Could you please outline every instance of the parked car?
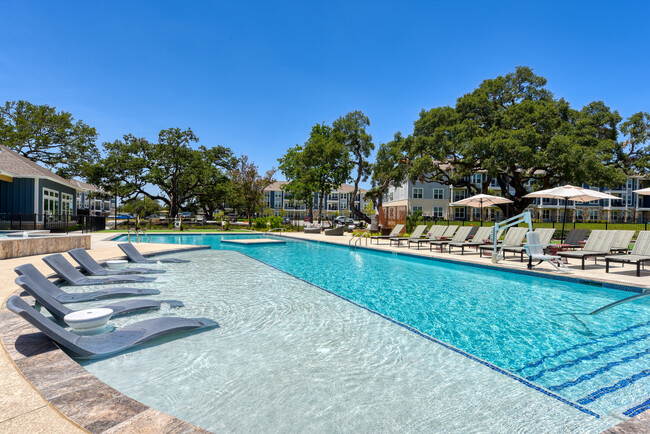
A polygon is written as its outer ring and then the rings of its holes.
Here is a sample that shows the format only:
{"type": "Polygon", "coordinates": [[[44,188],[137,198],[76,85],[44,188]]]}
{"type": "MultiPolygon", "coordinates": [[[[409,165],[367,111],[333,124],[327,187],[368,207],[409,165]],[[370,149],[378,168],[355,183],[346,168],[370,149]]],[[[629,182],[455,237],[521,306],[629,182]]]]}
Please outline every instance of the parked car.
{"type": "Polygon", "coordinates": [[[126,214],[118,214],[117,217],[117,219],[134,219],[136,218],[132,215],[126,214]]]}
{"type": "Polygon", "coordinates": [[[334,222],[335,223],[341,225],[350,225],[354,224],[354,220],[352,218],[341,216],[335,217],[334,222]]]}

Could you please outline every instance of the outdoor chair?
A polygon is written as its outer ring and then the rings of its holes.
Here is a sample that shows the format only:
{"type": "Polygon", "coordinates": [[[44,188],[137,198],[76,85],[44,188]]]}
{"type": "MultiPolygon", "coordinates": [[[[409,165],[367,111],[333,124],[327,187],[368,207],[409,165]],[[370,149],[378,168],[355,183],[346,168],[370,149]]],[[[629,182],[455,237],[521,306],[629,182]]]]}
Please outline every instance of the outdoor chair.
{"type": "Polygon", "coordinates": [[[528,270],[544,262],[546,262],[553,266],[557,271],[569,271],[568,267],[563,262],[560,256],[544,254],[545,243],[541,241],[540,232],[537,231],[526,233],[526,239],[525,250],[529,257],[528,266],[528,270]],[[536,264],[533,264],[532,261],[540,261],[536,264]]]}
{"type": "Polygon", "coordinates": [[[113,275],[136,274],[150,274],[165,273],[166,270],[155,270],[147,268],[131,267],[133,268],[126,268],[115,270],[109,270],[103,267],[91,257],[89,253],[84,248],[79,248],[68,251],[68,254],[79,264],[81,269],[93,276],[106,276],[113,275]]]}
{"type": "Polygon", "coordinates": [[[320,234],[321,230],[321,227],[319,226],[315,226],[313,227],[305,227],[304,229],[304,233],[309,234],[320,234]]]}
{"type": "Polygon", "coordinates": [[[610,266],[610,262],[627,263],[631,263],[636,264],[636,276],[640,278],[641,266],[650,261],[650,231],[640,231],[635,242],[632,250],[630,254],[621,254],[605,256],[606,266],[606,272],[609,273],[610,266]]]}
{"type": "MultiPolygon", "coordinates": [[[[510,227],[504,237],[503,242],[497,245],[498,247],[503,246],[504,249],[508,247],[521,247],[523,244],[523,240],[529,228],[521,227],[510,227]]],[[[485,250],[494,250],[494,244],[488,245],[479,246],[479,251],[480,249],[482,255],[485,250]]]]}
{"type": "Polygon", "coordinates": [[[569,248],[574,249],[580,248],[583,246],[579,243],[586,240],[589,233],[589,229],[572,229],[567,235],[565,239],[562,244],[568,245],[569,248]]]}
{"type": "Polygon", "coordinates": [[[407,242],[408,248],[410,248],[412,243],[416,244],[419,251],[419,249],[421,244],[429,243],[430,242],[439,239],[447,229],[447,226],[437,225],[433,225],[427,233],[426,238],[422,238],[416,239],[409,238],[407,242]]]}
{"type": "Polygon", "coordinates": [[[128,282],[132,283],[139,282],[150,282],[155,280],[155,277],[147,277],[134,275],[116,276],[108,276],[97,278],[92,278],[85,276],[64,258],[62,254],[53,254],[42,258],[45,263],[57,273],[59,277],[63,278],[68,284],[77,286],[122,283],[128,282]]]}
{"type": "Polygon", "coordinates": [[[390,238],[388,243],[392,246],[393,242],[397,242],[397,247],[400,247],[402,240],[407,242],[410,240],[419,240],[426,229],[428,225],[418,225],[413,231],[409,237],[401,237],[399,236],[390,238]]]}
{"type": "Polygon", "coordinates": [[[635,233],[635,230],[617,230],[617,235],[615,236],[611,251],[611,252],[616,253],[625,253],[629,252],[629,245],[635,233]]]}
{"type": "Polygon", "coordinates": [[[28,263],[16,267],[14,270],[18,275],[28,277],[33,286],[44,291],[53,298],[62,303],[70,303],[83,302],[110,298],[161,294],[160,291],[155,289],[125,288],[123,287],[106,289],[92,292],[74,293],[69,293],[62,290],[41,273],[34,265],[28,263]]]}
{"type": "Polygon", "coordinates": [[[480,227],[474,235],[474,236],[471,240],[462,242],[451,242],[447,244],[448,251],[451,255],[452,248],[456,247],[460,247],[461,251],[461,255],[463,255],[465,247],[477,247],[485,244],[485,239],[489,239],[492,232],[492,227],[480,227]]]}
{"type": "Polygon", "coordinates": [[[398,236],[404,228],[405,224],[397,224],[392,230],[390,234],[388,235],[379,235],[371,236],[370,239],[371,245],[373,239],[377,241],[377,244],[379,244],[379,240],[382,239],[386,239],[390,240],[390,238],[398,236]]]}
{"type": "Polygon", "coordinates": [[[215,321],[205,318],[198,318],[194,319],[177,317],[165,317],[146,320],[133,323],[112,332],[96,335],[79,335],[65,329],[52,321],[36,310],[18,296],[12,296],[7,300],[6,305],[9,310],[20,316],[51,339],[59,346],[66,349],[78,357],[85,358],[103,357],[120,352],[158,337],[165,336],[184,331],[188,331],[218,327],[215,321]]]}
{"type": "Polygon", "coordinates": [[[576,258],[581,259],[581,269],[585,270],[585,259],[592,257],[597,264],[597,258],[607,256],[611,249],[616,235],[616,231],[598,230],[593,230],[586,242],[582,250],[558,252],[558,255],[564,258],[576,258]]]}
{"type": "Polygon", "coordinates": [[[340,225],[335,228],[329,229],[325,229],[324,231],[324,235],[331,236],[341,236],[345,234],[346,225],[340,225]]]}
{"type": "Polygon", "coordinates": [[[129,243],[122,243],[118,244],[119,249],[120,248],[130,261],[138,263],[147,263],[151,264],[160,263],[186,263],[191,261],[174,258],[160,258],[153,260],[147,259],[137,250],[133,244],[129,243]]]}
{"type": "Polygon", "coordinates": [[[444,250],[444,246],[452,242],[458,243],[459,242],[465,242],[472,230],[472,226],[464,226],[457,229],[456,233],[451,240],[438,240],[429,242],[430,250],[431,252],[434,246],[439,246],[441,250],[441,254],[444,250]]]}
{"type": "MultiPolygon", "coordinates": [[[[556,230],[555,228],[539,228],[534,231],[538,234],[539,239],[537,244],[541,244],[545,248],[549,245],[554,234],[556,230]]],[[[503,252],[510,252],[514,254],[520,254],[520,261],[523,262],[524,260],[524,254],[527,250],[526,245],[522,246],[512,246],[503,248],[503,252]]],[[[528,235],[530,232],[527,232],[528,235]]]]}
{"type": "MultiPolygon", "coordinates": [[[[16,277],[15,282],[51,313],[53,317],[62,322],[65,316],[76,311],[65,306],[49,294],[46,289],[32,282],[30,278],[24,275],[16,277]]],[[[163,300],[132,299],[130,300],[124,300],[101,307],[113,310],[113,316],[124,315],[139,311],[148,310],[156,310],[161,308],[162,302],[172,307],[182,307],[183,303],[176,300],[163,300]]]]}

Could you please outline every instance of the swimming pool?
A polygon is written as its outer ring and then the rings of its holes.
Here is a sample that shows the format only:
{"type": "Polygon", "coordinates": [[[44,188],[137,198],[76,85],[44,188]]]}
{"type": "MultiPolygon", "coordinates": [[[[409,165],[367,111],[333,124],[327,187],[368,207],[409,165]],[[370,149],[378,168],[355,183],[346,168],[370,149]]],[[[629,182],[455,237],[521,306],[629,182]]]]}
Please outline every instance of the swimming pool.
{"type": "Polygon", "coordinates": [[[319,243],[288,240],[284,245],[239,246],[221,244],[222,239],[243,237],[239,235],[151,235],[152,242],[212,245],[213,249],[235,250],[326,289],[499,367],[515,373],[599,415],[609,414],[632,414],[646,407],[640,406],[649,396],[650,373],[646,368],[650,355],[650,306],[642,301],[625,304],[595,316],[586,315],[592,310],[631,294],[623,291],[514,273],[364,250],[355,250],[319,243]]]}

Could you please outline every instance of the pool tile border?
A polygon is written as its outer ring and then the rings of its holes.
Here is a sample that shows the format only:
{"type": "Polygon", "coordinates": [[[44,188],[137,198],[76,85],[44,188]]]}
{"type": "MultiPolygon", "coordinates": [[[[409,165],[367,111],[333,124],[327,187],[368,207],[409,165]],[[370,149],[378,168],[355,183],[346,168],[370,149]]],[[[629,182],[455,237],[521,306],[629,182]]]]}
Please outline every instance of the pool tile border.
{"type": "Polygon", "coordinates": [[[242,252],[234,251],[240,254],[279,271],[303,282],[337,297],[355,306],[365,310],[401,327],[424,338],[483,365],[526,386],[593,417],[599,418],[600,415],[581,405],[573,402],[541,387],[519,376],[460,349],[443,341],[439,340],[410,326],[381,313],[355,302],[347,298],[313,283],[264,262],[242,252]]]}

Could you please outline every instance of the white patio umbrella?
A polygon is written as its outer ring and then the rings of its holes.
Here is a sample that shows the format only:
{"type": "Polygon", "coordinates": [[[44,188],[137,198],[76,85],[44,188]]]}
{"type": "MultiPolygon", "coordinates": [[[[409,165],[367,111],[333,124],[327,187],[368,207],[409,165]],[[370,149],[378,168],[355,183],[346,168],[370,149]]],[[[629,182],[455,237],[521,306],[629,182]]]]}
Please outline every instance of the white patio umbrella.
{"type": "Polygon", "coordinates": [[[650,195],[650,187],[636,190],[632,191],[640,195],[650,195]]]}
{"type": "Polygon", "coordinates": [[[506,198],[491,195],[483,194],[479,194],[474,196],[470,197],[451,203],[450,206],[467,206],[476,208],[479,207],[481,208],[481,217],[480,219],[482,227],[483,217],[482,210],[484,205],[488,206],[502,204],[512,203],[512,201],[506,198]]]}
{"type": "Polygon", "coordinates": [[[570,185],[566,185],[564,186],[543,190],[525,195],[526,198],[544,198],[565,199],[565,204],[562,231],[562,243],[564,240],[564,232],[566,220],[566,216],[568,201],[585,202],[601,199],[620,200],[622,198],[598,191],[570,185]]]}

